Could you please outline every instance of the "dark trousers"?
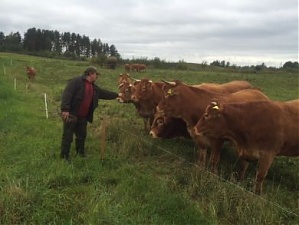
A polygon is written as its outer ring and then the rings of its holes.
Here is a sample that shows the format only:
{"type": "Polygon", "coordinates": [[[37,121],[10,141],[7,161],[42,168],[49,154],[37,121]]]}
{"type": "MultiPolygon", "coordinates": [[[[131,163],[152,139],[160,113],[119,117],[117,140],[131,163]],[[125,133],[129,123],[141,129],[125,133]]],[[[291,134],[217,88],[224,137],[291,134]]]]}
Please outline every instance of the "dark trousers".
{"type": "Polygon", "coordinates": [[[87,122],[86,118],[78,117],[74,120],[67,122],[63,121],[63,131],[61,145],[61,157],[66,158],[70,157],[69,156],[71,143],[73,142],[73,137],[75,134],[75,142],[76,152],[83,155],[85,154],[85,141],[87,134],[87,122]]]}

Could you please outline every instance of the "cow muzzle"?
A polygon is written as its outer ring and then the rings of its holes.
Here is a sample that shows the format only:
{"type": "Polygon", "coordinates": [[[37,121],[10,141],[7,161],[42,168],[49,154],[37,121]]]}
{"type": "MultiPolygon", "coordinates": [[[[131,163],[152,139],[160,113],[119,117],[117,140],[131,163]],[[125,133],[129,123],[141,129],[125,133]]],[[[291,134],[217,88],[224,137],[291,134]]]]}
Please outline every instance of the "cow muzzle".
{"type": "Polygon", "coordinates": [[[198,130],[197,127],[194,127],[194,135],[199,136],[204,136],[204,132],[198,130]]]}
{"type": "Polygon", "coordinates": [[[134,94],[133,96],[132,94],[131,99],[133,102],[137,102],[138,100],[138,99],[134,94]]]}
{"type": "Polygon", "coordinates": [[[149,134],[150,134],[152,138],[157,138],[156,134],[154,133],[156,132],[150,131],[149,134]]]}

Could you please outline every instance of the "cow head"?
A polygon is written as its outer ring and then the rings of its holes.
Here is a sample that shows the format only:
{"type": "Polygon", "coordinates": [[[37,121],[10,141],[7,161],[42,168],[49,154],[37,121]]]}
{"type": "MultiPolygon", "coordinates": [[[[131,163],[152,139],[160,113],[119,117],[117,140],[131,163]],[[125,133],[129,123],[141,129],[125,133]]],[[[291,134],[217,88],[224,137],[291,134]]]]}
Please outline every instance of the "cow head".
{"type": "Polygon", "coordinates": [[[119,90],[119,93],[122,93],[122,97],[117,100],[121,103],[129,103],[133,101],[131,101],[131,97],[133,90],[133,85],[130,83],[122,83],[118,86],[119,90]]]}
{"type": "Polygon", "coordinates": [[[180,93],[181,92],[184,85],[181,81],[176,81],[170,82],[162,80],[164,82],[163,89],[162,87],[164,98],[161,99],[161,100],[157,106],[157,111],[165,114],[166,116],[181,117],[181,111],[178,109],[182,107],[176,107],[183,104],[180,93]]]}
{"type": "Polygon", "coordinates": [[[119,76],[118,83],[119,85],[123,83],[132,83],[133,81],[131,77],[128,73],[121,73],[119,76]]]}
{"type": "Polygon", "coordinates": [[[213,99],[209,105],[206,108],[204,115],[202,116],[194,127],[195,136],[196,135],[202,135],[210,137],[215,137],[213,138],[221,137],[225,136],[224,131],[226,127],[226,123],[223,117],[223,105],[219,103],[216,99],[213,99]]]}
{"type": "Polygon", "coordinates": [[[182,119],[178,119],[178,118],[164,116],[164,115],[160,113],[156,113],[151,128],[150,135],[154,138],[168,138],[183,137],[190,138],[189,132],[188,132],[186,124],[182,119]]]}
{"type": "Polygon", "coordinates": [[[167,127],[167,124],[169,119],[162,114],[160,113],[156,113],[154,119],[153,123],[152,124],[150,134],[153,138],[164,137],[166,131],[165,131],[165,127],[167,127]]]}
{"type": "Polygon", "coordinates": [[[152,84],[153,84],[152,80],[144,78],[144,79],[139,80],[134,82],[134,92],[132,95],[131,100],[135,102],[141,101],[145,101],[150,99],[151,98],[152,90],[152,84]]]}

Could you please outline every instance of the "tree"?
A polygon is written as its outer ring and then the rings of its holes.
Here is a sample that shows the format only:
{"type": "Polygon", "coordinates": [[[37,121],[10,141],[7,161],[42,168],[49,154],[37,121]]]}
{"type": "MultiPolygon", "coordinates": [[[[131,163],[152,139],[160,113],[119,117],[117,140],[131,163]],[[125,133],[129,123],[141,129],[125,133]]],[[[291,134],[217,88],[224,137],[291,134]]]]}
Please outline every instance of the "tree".
{"type": "Polygon", "coordinates": [[[288,61],[284,63],[283,68],[286,69],[298,69],[299,68],[298,63],[299,62],[294,62],[288,61]]]}
{"type": "Polygon", "coordinates": [[[117,50],[115,46],[113,45],[112,44],[109,48],[110,57],[111,56],[113,56],[117,58],[118,60],[120,57],[120,55],[117,50]]]}
{"type": "Polygon", "coordinates": [[[109,56],[106,61],[107,67],[110,69],[115,69],[117,65],[117,58],[114,56],[109,56]]]}
{"type": "Polygon", "coordinates": [[[22,50],[22,46],[21,42],[22,40],[21,36],[19,32],[15,32],[17,33],[11,33],[4,38],[3,43],[3,49],[6,51],[10,51],[17,52],[22,50]]]}
{"type": "Polygon", "coordinates": [[[5,36],[3,32],[0,32],[0,51],[22,51],[24,50],[28,52],[43,56],[48,56],[63,55],[66,57],[70,57],[74,59],[78,59],[82,57],[88,58],[92,56],[93,57],[101,58],[103,62],[106,60],[109,55],[120,59],[120,55],[114,45],[109,46],[108,43],[102,43],[100,39],[95,39],[91,42],[88,36],[78,34],[74,33],[66,32],[60,34],[58,31],[44,30],[34,28],[30,28],[25,32],[23,41],[19,33],[19,32],[5,36]]]}

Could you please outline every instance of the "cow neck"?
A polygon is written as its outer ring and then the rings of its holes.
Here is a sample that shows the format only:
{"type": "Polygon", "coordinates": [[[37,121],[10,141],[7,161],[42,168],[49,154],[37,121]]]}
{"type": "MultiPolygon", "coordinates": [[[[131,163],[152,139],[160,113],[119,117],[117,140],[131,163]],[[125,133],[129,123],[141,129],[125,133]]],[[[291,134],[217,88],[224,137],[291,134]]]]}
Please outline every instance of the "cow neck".
{"type": "Polygon", "coordinates": [[[182,104],[182,116],[185,121],[188,125],[189,126],[195,126],[195,125],[202,115],[204,114],[206,106],[210,103],[210,101],[214,96],[205,90],[204,89],[187,86],[187,88],[179,92],[182,98],[182,102],[184,102],[184,104],[182,104]]]}
{"type": "Polygon", "coordinates": [[[157,82],[152,85],[153,89],[152,88],[153,92],[153,97],[154,95],[153,101],[156,107],[160,101],[163,97],[163,93],[162,89],[163,83],[159,82],[157,82]]]}
{"type": "Polygon", "coordinates": [[[255,122],[244,123],[244,121],[248,120],[248,113],[250,113],[247,109],[246,107],[243,107],[243,103],[228,103],[227,105],[226,103],[221,114],[226,122],[227,128],[227,132],[225,132],[224,137],[231,140],[241,149],[249,148],[248,147],[248,134],[247,132],[249,128],[245,125],[254,123],[255,122]]]}

